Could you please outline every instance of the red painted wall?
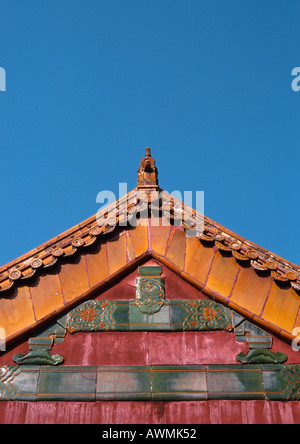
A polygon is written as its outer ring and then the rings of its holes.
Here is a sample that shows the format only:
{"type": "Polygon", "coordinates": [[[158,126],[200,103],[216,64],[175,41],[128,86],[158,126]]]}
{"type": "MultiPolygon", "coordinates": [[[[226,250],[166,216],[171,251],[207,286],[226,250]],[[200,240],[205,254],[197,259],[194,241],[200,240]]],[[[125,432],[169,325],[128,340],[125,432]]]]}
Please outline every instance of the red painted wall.
{"type": "MultiPolygon", "coordinates": [[[[236,355],[241,352],[247,353],[248,347],[243,343],[237,342],[233,333],[223,331],[209,332],[112,332],[67,334],[63,342],[52,347],[51,354],[61,354],[64,358],[64,365],[153,365],[176,364],[180,365],[213,364],[237,364],[236,355]]],[[[204,298],[203,294],[182,279],[164,265],[162,276],[165,280],[165,293],[167,299],[199,299],[204,298]]],[[[135,300],[137,269],[114,286],[101,293],[96,299],[101,300],[135,300]]],[[[288,354],[288,363],[300,363],[300,352],[294,352],[289,344],[283,342],[273,336],[273,351],[279,351],[288,354]]],[[[13,364],[12,356],[16,353],[28,353],[27,337],[24,342],[0,357],[0,364],[13,364]]],[[[156,265],[155,261],[151,260],[148,264],[156,265]]]]}
{"type": "Polygon", "coordinates": [[[168,424],[291,424],[300,422],[300,403],[296,402],[254,401],[232,401],[146,402],[46,402],[0,402],[0,424],[33,424],[37,423],[56,424],[153,424],[157,425],[168,424]]]}
{"type": "MultiPolygon", "coordinates": [[[[217,332],[170,332],[166,333],[158,332],[112,332],[67,334],[63,342],[52,347],[51,354],[61,354],[64,358],[64,365],[184,365],[221,364],[239,364],[235,356],[241,352],[247,353],[248,349],[246,345],[235,340],[234,334],[221,331],[217,332]]],[[[291,346],[273,337],[273,346],[272,350],[286,353],[288,357],[287,363],[300,363],[300,352],[294,352],[291,346]]],[[[20,352],[28,353],[28,341],[24,342],[0,357],[0,365],[14,364],[13,355],[20,352]]]]}

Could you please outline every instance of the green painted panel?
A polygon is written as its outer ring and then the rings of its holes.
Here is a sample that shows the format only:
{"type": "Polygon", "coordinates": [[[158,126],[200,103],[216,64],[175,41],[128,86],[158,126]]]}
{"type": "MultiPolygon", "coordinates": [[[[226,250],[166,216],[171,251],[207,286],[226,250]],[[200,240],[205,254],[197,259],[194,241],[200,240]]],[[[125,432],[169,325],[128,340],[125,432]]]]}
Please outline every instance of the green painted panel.
{"type": "Polygon", "coordinates": [[[202,400],[207,399],[207,391],[205,366],[152,366],[152,400],[202,400]]]}
{"type": "Polygon", "coordinates": [[[9,401],[32,401],[36,400],[37,391],[39,376],[40,366],[25,366],[11,365],[0,367],[0,400],[9,401]]]}
{"type": "Polygon", "coordinates": [[[30,338],[28,342],[29,342],[29,350],[45,350],[49,351],[51,349],[53,342],[53,338],[41,337],[39,338],[30,338]]]}
{"type": "Polygon", "coordinates": [[[264,389],[261,369],[259,365],[249,365],[245,366],[239,365],[224,366],[220,365],[207,365],[207,379],[208,399],[264,399],[264,389]]]}
{"type": "Polygon", "coordinates": [[[232,328],[231,310],[221,304],[208,300],[170,300],[171,311],[172,330],[176,331],[185,330],[231,330],[232,328]]]}
{"type": "MultiPolygon", "coordinates": [[[[69,313],[67,323],[67,328],[69,332],[84,331],[141,331],[162,330],[160,331],[209,330],[231,330],[232,326],[231,311],[226,307],[213,301],[207,300],[165,300],[160,296],[147,297],[141,294],[141,288],[137,284],[137,296],[136,300],[126,301],[87,301],[74,309],[69,313]]],[[[150,287],[155,289],[154,279],[150,279],[152,283],[150,287]]],[[[159,280],[162,278],[155,278],[159,280]]]]}
{"type": "Polygon", "coordinates": [[[168,302],[165,302],[165,304],[158,312],[151,314],[141,312],[139,308],[134,301],[130,301],[130,330],[133,331],[170,331],[171,329],[170,311],[168,302]]]}
{"type": "Polygon", "coordinates": [[[165,286],[164,279],[159,277],[153,277],[138,277],[136,280],[136,304],[139,308],[141,312],[151,315],[159,311],[164,304],[165,290],[165,286]]]}
{"type": "Polygon", "coordinates": [[[171,326],[171,330],[174,331],[183,331],[186,324],[186,319],[188,316],[188,311],[186,308],[186,302],[188,301],[173,300],[171,301],[170,302],[170,306],[171,326]]]}
{"type": "Polygon", "coordinates": [[[125,331],[129,330],[129,308],[128,301],[103,301],[91,300],[85,302],[74,309],[68,314],[67,323],[67,328],[69,332],[84,331],[125,331]]]}
{"type": "Polygon", "coordinates": [[[267,399],[272,400],[280,400],[284,401],[289,400],[300,400],[300,365],[294,364],[288,365],[262,365],[263,380],[267,399]]]}
{"type": "Polygon", "coordinates": [[[0,400],[7,401],[31,401],[46,400],[69,401],[120,400],[179,400],[228,399],[249,400],[264,399],[284,401],[300,401],[300,366],[296,364],[283,365],[275,364],[250,365],[241,365],[173,366],[175,365],[155,366],[100,366],[96,367],[64,366],[59,367],[45,366],[24,366],[12,365],[0,367],[0,400]]]}
{"type": "Polygon", "coordinates": [[[97,368],[96,400],[151,400],[151,370],[149,366],[119,366],[115,367],[111,366],[108,367],[105,366],[97,368]]]}
{"type": "Polygon", "coordinates": [[[79,400],[91,401],[95,400],[96,368],[97,367],[84,367],[64,366],[56,368],[45,366],[41,366],[40,373],[39,389],[37,399],[40,400],[67,400],[72,401],[79,400]]]}
{"type": "Polygon", "coordinates": [[[162,271],[162,267],[160,266],[139,266],[138,268],[138,272],[140,276],[157,276],[161,275],[162,271]]]}

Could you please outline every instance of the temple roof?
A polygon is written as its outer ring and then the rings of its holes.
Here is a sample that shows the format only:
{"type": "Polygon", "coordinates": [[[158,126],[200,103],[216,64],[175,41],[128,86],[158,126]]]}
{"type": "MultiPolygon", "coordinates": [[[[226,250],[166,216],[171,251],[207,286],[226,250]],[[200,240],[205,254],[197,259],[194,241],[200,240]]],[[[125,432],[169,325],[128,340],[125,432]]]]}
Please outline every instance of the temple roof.
{"type": "Polygon", "coordinates": [[[300,271],[298,266],[243,238],[209,218],[198,213],[158,187],[157,167],[148,147],[138,170],[137,187],[125,196],[91,217],[0,268],[0,326],[5,329],[8,343],[12,342],[69,310],[82,301],[93,297],[139,265],[152,258],[165,265],[208,297],[228,306],[249,320],[288,342],[294,338],[293,329],[299,324],[300,288],[300,271]],[[197,229],[203,222],[203,231],[197,229]]]}

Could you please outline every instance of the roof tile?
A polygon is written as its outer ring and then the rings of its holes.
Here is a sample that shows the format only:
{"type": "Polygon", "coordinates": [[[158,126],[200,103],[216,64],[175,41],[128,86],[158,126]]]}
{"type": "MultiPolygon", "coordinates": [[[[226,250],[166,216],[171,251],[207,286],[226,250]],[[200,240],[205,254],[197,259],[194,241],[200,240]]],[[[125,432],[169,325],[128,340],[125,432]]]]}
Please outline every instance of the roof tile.
{"type": "Polygon", "coordinates": [[[230,300],[234,302],[248,310],[256,315],[260,315],[264,306],[265,302],[270,290],[272,283],[273,279],[268,275],[263,277],[258,275],[253,269],[252,266],[248,268],[241,268],[240,272],[237,278],[237,281],[232,293],[230,300]]]}
{"type": "Polygon", "coordinates": [[[123,235],[118,236],[118,239],[114,239],[106,243],[108,261],[109,273],[111,275],[115,273],[120,269],[126,266],[127,261],[126,246],[126,236],[123,235]]]}
{"type": "Polygon", "coordinates": [[[178,266],[179,269],[182,270],[184,269],[185,254],[186,244],[186,235],[183,229],[177,229],[172,239],[168,249],[165,256],[171,261],[178,266]]]}
{"type": "Polygon", "coordinates": [[[12,336],[26,328],[34,324],[36,320],[34,313],[32,302],[30,294],[28,287],[15,287],[12,291],[9,296],[1,299],[0,321],[0,325],[5,331],[6,337],[12,336]]]}
{"type": "Polygon", "coordinates": [[[138,257],[143,254],[148,250],[148,229],[147,224],[143,224],[148,222],[144,220],[142,224],[137,225],[134,229],[128,231],[132,242],[136,257],[138,257]]]}
{"type": "Polygon", "coordinates": [[[157,253],[161,255],[164,255],[166,250],[167,244],[169,237],[170,229],[170,225],[164,225],[164,221],[165,223],[166,221],[163,217],[162,219],[155,218],[155,219],[150,221],[151,246],[151,249],[155,251],[157,253]],[[158,224],[156,225],[153,224],[158,224]]]}
{"type": "Polygon", "coordinates": [[[55,274],[51,274],[41,275],[34,285],[30,287],[30,293],[32,298],[36,320],[42,319],[54,311],[62,306],[64,302],[58,272],[55,272],[55,274]]]}
{"type": "Polygon", "coordinates": [[[273,282],[262,316],[262,318],[276,326],[280,326],[284,331],[291,333],[293,328],[300,304],[300,298],[293,289],[289,288],[281,288],[274,282],[273,282]]]}
{"type": "Polygon", "coordinates": [[[235,279],[240,267],[234,258],[230,257],[223,256],[220,252],[216,252],[208,278],[206,286],[216,292],[228,298],[235,282],[235,279]]]}
{"type": "Polygon", "coordinates": [[[100,282],[109,277],[109,272],[107,259],[106,244],[102,244],[96,246],[90,253],[86,255],[86,261],[89,279],[89,281],[91,288],[98,284],[100,282]]]}
{"type": "Polygon", "coordinates": [[[86,267],[85,254],[78,257],[76,255],[76,261],[72,261],[71,263],[66,263],[62,265],[59,275],[65,302],[69,302],[76,298],[80,294],[86,292],[89,288],[89,282],[86,267]]]}
{"type": "Polygon", "coordinates": [[[194,277],[198,279],[198,281],[205,285],[210,269],[215,253],[214,249],[209,247],[205,247],[197,238],[193,237],[186,237],[186,253],[185,268],[185,272],[194,277]]]}

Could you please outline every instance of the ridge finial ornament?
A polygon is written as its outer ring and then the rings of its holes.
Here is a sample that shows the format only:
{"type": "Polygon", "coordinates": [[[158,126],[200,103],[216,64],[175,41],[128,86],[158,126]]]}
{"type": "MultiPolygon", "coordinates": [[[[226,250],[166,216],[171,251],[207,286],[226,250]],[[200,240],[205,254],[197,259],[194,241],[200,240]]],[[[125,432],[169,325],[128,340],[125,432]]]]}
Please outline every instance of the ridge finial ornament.
{"type": "Polygon", "coordinates": [[[151,155],[150,147],[146,147],[145,157],[142,158],[140,164],[138,171],[137,188],[140,189],[147,190],[158,189],[158,174],[154,159],[151,155]]]}

